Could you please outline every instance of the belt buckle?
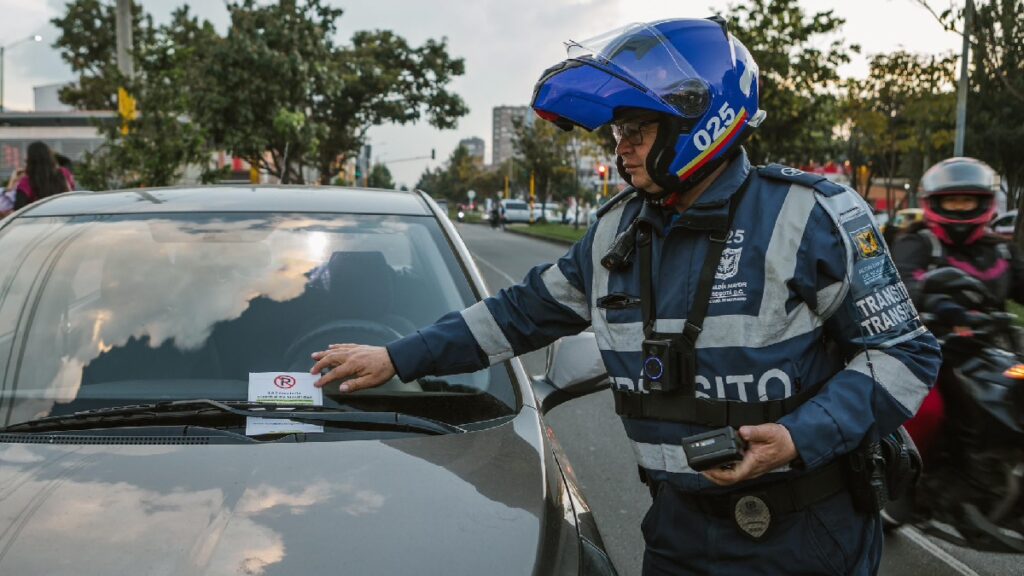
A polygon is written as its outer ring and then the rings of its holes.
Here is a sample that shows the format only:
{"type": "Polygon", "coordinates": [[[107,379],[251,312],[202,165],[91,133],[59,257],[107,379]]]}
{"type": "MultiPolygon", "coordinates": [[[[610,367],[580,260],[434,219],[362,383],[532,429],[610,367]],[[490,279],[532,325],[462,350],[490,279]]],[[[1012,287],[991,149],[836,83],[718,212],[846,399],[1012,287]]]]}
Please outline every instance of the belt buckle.
{"type": "Polygon", "coordinates": [[[761,539],[767,532],[771,524],[772,517],[770,508],[762,494],[748,494],[736,499],[733,509],[733,515],[737,528],[756,541],[761,539]]]}

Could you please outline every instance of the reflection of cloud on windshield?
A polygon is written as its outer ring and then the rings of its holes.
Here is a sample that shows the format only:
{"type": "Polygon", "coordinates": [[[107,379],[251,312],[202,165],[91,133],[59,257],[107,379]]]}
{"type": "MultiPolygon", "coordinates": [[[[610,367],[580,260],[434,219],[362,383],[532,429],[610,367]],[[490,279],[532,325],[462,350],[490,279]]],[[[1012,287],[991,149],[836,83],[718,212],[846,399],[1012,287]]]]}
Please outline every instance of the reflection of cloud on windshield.
{"type": "MultiPolygon", "coordinates": [[[[61,223],[62,234],[48,246],[57,257],[36,308],[17,377],[19,398],[5,422],[16,422],[51,413],[54,402],[67,403],[79,398],[83,372],[106,352],[116,353],[133,339],[154,349],[167,345],[184,352],[201,350],[218,324],[237,320],[257,301],[284,303],[303,295],[316,272],[334,252],[365,249],[368,241],[374,250],[384,250],[391,265],[409,266],[408,243],[373,239],[408,235],[411,225],[398,219],[333,215],[329,217],[272,215],[250,217],[246,215],[189,215],[61,223]]],[[[130,352],[116,362],[144,362],[130,352]]],[[[135,369],[125,368],[120,374],[132,374],[135,369]]]]}
{"type": "MultiPolygon", "coordinates": [[[[281,303],[303,294],[310,272],[322,262],[323,250],[313,255],[304,233],[290,233],[268,240],[272,231],[265,220],[194,223],[184,233],[176,220],[152,219],[94,224],[67,224],[87,228],[71,242],[47,283],[31,333],[31,340],[19,377],[22,387],[45,388],[45,400],[21,400],[10,421],[18,421],[47,414],[54,401],[67,403],[77,397],[84,367],[104,352],[126,344],[132,338],[148,337],[152,349],[170,341],[182,351],[202,347],[216,323],[238,318],[259,295],[281,303]]],[[[301,218],[288,221],[287,229],[298,230],[324,225],[322,221],[301,218]]]]}

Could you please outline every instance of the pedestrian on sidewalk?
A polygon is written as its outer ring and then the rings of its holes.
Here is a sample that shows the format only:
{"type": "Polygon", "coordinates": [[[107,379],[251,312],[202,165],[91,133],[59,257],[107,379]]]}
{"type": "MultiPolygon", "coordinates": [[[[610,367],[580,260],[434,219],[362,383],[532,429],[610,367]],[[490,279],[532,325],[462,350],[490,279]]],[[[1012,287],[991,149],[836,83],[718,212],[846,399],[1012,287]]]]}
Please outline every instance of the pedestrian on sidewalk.
{"type": "Polygon", "coordinates": [[[14,209],[19,209],[37,200],[74,189],[73,178],[68,170],[59,165],[55,156],[49,147],[40,140],[29,144],[24,176],[18,181],[17,190],[14,209]]]}

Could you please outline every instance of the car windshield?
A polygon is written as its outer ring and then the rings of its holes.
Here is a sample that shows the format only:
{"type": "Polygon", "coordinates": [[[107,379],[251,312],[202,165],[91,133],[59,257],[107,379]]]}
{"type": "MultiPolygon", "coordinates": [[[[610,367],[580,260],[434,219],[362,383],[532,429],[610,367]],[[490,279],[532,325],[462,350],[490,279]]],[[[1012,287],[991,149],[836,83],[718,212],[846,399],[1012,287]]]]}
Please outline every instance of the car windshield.
{"type": "MultiPolygon", "coordinates": [[[[0,249],[10,263],[0,271],[0,405],[3,425],[88,409],[186,399],[246,400],[251,372],[308,372],[313,363],[309,355],[333,343],[350,342],[383,345],[477,299],[436,220],[430,217],[327,214],[239,214],[235,213],[20,218],[0,230],[0,249]]],[[[488,420],[516,411],[519,402],[505,364],[476,373],[402,384],[396,378],[380,387],[344,396],[325,388],[325,405],[344,403],[364,409],[411,413],[454,423],[488,420]]]]}

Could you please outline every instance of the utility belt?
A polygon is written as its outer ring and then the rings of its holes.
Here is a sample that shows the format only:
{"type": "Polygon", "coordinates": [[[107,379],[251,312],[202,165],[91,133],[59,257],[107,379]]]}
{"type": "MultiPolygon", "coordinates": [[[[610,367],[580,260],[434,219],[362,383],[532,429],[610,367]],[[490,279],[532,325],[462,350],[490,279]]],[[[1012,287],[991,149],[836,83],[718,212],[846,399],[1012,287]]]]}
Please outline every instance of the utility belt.
{"type": "Polygon", "coordinates": [[[719,494],[690,493],[678,491],[668,483],[648,484],[653,496],[659,489],[676,491],[675,496],[685,506],[697,512],[713,516],[732,519],[740,530],[755,539],[761,538],[769,529],[773,520],[787,514],[802,510],[848,489],[848,477],[843,463],[838,460],[798,478],[782,480],[748,489],[719,494]]]}
{"type": "Polygon", "coordinates": [[[786,399],[756,402],[747,402],[700,398],[695,397],[692,391],[681,391],[677,393],[654,393],[642,394],[613,390],[616,413],[622,417],[697,424],[709,427],[728,427],[737,428],[746,425],[757,425],[774,422],[797,408],[816,393],[818,387],[809,387],[786,399]]]}

